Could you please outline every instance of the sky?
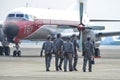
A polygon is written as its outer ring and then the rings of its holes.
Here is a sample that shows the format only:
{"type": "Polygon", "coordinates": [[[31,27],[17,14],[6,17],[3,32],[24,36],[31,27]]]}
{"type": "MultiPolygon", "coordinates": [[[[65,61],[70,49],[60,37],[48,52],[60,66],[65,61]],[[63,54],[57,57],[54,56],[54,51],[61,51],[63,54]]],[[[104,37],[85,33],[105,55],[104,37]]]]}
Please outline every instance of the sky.
{"type": "MultiPolygon", "coordinates": [[[[29,7],[45,8],[60,9],[66,9],[70,7],[73,3],[77,1],[78,0],[1,0],[0,5],[0,20],[3,20],[4,16],[5,18],[5,14],[6,14],[11,10],[18,7],[25,7],[27,3],[29,7]]],[[[120,12],[120,8],[118,7],[120,7],[119,3],[120,5],[120,0],[87,0],[87,15],[91,18],[108,18],[112,19],[110,18],[120,19],[120,15],[119,17],[120,12]]]]}
{"type": "MultiPolygon", "coordinates": [[[[25,7],[26,5],[27,3],[28,5],[28,7],[46,8],[59,9],[67,9],[75,2],[77,1],[75,0],[1,0],[0,5],[0,20],[4,20],[7,13],[11,10],[18,7],[25,7]]],[[[89,18],[96,19],[119,19],[120,21],[120,0],[87,0],[87,14],[89,18]]],[[[114,25],[120,25],[120,23],[108,23],[107,22],[107,26],[114,25]]],[[[106,25],[106,23],[101,23],[105,25],[106,25]]],[[[94,23],[97,24],[102,24],[100,23],[94,23]]]]}
{"type": "MultiPolygon", "coordinates": [[[[88,15],[90,18],[101,19],[119,19],[120,21],[120,7],[119,3],[120,5],[120,0],[88,0],[87,11],[88,15]]],[[[112,29],[110,30],[114,29],[118,30],[119,29],[120,31],[120,22],[116,22],[112,23],[94,23],[97,24],[106,26],[106,30],[112,29]]]]}
{"type": "Polygon", "coordinates": [[[26,5],[27,3],[28,5],[28,7],[34,7],[41,8],[45,8],[60,9],[65,9],[69,7],[74,1],[75,0],[1,0],[0,5],[0,20],[3,20],[6,14],[11,10],[15,8],[21,7],[25,7],[26,5]]]}
{"type": "Polygon", "coordinates": [[[109,18],[120,19],[120,15],[119,17],[120,11],[120,7],[119,3],[120,5],[120,0],[88,0],[88,9],[87,10],[90,16],[93,17],[109,18]]]}

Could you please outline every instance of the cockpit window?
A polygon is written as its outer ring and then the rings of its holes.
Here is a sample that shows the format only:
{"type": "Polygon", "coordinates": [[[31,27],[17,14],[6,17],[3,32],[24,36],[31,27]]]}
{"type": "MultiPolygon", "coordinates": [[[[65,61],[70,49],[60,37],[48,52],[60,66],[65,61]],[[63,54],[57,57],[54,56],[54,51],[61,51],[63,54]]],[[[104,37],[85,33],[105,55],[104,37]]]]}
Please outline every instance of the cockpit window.
{"type": "Polygon", "coordinates": [[[15,17],[15,14],[9,14],[8,17],[15,17]]]}
{"type": "Polygon", "coordinates": [[[29,20],[33,20],[33,19],[32,15],[25,14],[19,13],[15,14],[11,13],[10,15],[9,13],[6,19],[16,19],[29,20]]]}
{"type": "Polygon", "coordinates": [[[22,17],[20,18],[24,17],[24,14],[16,14],[16,17],[22,17]]]}

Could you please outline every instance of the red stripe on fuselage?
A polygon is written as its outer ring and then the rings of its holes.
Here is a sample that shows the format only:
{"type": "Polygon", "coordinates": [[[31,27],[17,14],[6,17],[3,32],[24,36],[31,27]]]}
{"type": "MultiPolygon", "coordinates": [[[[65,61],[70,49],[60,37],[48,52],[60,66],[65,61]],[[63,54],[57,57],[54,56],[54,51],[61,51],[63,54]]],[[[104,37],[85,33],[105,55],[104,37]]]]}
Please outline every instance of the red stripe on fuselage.
{"type": "Polygon", "coordinates": [[[39,28],[41,28],[39,27],[43,25],[42,22],[37,22],[37,20],[32,21],[22,20],[8,20],[10,21],[5,21],[5,24],[13,23],[17,25],[19,27],[19,31],[17,36],[16,37],[20,39],[24,38],[31,34],[39,28]]]}
{"type": "Polygon", "coordinates": [[[16,37],[20,39],[21,39],[25,38],[31,34],[39,28],[44,25],[67,25],[76,26],[80,23],[77,21],[72,21],[62,20],[58,20],[44,19],[35,19],[34,21],[24,20],[9,20],[4,23],[6,24],[10,22],[15,23],[19,28],[19,32],[17,36],[16,37]]]}

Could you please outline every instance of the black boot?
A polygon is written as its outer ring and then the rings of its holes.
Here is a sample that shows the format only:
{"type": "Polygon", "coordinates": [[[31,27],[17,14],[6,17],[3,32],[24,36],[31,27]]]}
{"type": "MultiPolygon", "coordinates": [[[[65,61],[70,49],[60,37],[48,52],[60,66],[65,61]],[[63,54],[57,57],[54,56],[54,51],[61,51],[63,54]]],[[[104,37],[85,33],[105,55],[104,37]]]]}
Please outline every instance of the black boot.
{"type": "Polygon", "coordinates": [[[62,70],[61,66],[59,66],[59,69],[62,70]]]}
{"type": "Polygon", "coordinates": [[[46,71],[51,71],[48,69],[46,69],[46,71]]]}
{"type": "Polygon", "coordinates": [[[83,72],[86,72],[86,70],[83,70],[83,72]]]}
{"type": "Polygon", "coordinates": [[[74,71],[78,71],[75,67],[74,70],[74,71]]]}
{"type": "Polygon", "coordinates": [[[59,71],[58,67],[57,69],[56,67],[56,71],[59,71]]]}

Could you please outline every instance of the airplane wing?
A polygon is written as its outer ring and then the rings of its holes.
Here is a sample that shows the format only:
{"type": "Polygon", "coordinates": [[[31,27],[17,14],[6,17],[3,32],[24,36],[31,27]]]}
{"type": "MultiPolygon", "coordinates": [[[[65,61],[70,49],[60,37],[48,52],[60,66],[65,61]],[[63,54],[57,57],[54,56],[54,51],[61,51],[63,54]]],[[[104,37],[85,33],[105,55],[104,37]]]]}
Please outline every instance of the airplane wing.
{"type": "Polygon", "coordinates": [[[58,33],[61,33],[62,34],[62,38],[65,39],[68,37],[72,36],[74,34],[78,35],[79,33],[77,29],[77,28],[69,26],[63,25],[47,25],[43,26],[33,33],[24,39],[35,40],[46,40],[47,35],[52,35],[50,36],[56,37],[57,32],[58,33]]]}
{"type": "Polygon", "coordinates": [[[120,22],[120,20],[114,20],[110,19],[112,20],[104,19],[90,19],[90,22],[120,22]]]}
{"type": "MultiPolygon", "coordinates": [[[[97,33],[96,32],[96,36],[103,37],[111,36],[115,36],[120,35],[120,30],[118,31],[114,30],[116,31],[109,31],[103,30],[105,31],[101,31],[97,33]]],[[[120,20],[116,19],[112,20],[114,19],[108,20],[110,19],[90,19],[90,22],[103,22],[101,23],[106,22],[120,22],[120,20]]]]}
{"type": "Polygon", "coordinates": [[[97,32],[96,35],[96,36],[101,37],[114,36],[120,35],[120,31],[99,31],[101,32],[97,32]]]}

